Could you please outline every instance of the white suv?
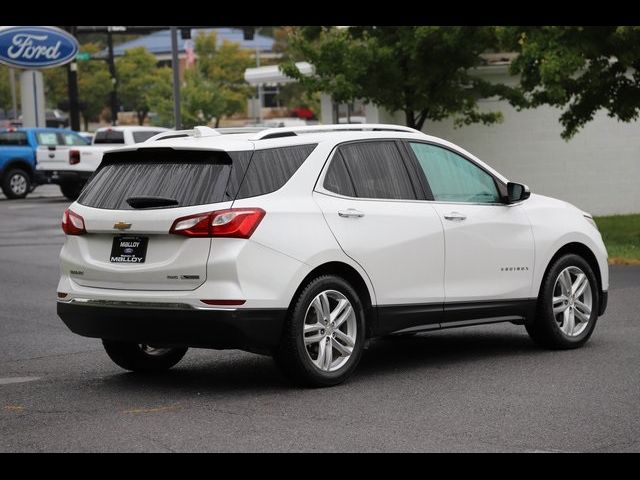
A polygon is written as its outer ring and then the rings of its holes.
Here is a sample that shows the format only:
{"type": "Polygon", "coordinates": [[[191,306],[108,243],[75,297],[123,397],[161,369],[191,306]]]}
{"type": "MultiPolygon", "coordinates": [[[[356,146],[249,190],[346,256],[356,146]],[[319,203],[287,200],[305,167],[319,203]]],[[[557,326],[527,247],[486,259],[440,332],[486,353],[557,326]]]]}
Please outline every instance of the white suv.
{"type": "Polygon", "coordinates": [[[102,339],[107,353],[119,366],[136,371],[161,370],[175,365],[190,347],[222,349],[233,348],[272,355],[287,375],[301,385],[326,386],[344,381],[356,368],[368,338],[503,321],[523,324],[535,342],[549,348],[574,348],[585,344],[606,307],[609,281],[606,248],[591,216],[566,202],[530,193],[526,186],[508,180],[468,152],[448,142],[405,127],[386,125],[338,125],[270,129],[257,132],[226,134],[205,127],[157,135],[145,143],[109,152],[77,201],[65,212],[62,225],[67,236],[61,255],[62,274],[58,288],[57,313],[74,333],[102,339]]]}

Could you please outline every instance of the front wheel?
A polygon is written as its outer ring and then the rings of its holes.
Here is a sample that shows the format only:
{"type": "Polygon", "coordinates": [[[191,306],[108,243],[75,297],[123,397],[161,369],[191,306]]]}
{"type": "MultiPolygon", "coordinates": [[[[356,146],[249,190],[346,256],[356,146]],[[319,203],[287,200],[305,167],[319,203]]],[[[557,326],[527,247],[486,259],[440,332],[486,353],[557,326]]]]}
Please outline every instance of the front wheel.
{"type": "Polygon", "coordinates": [[[103,339],[103,345],[107,354],[116,364],[124,369],[137,372],[154,372],[167,370],[177,364],[184,356],[188,350],[186,347],[182,348],[165,348],[126,342],[121,342],[103,339]]]}
{"type": "Polygon", "coordinates": [[[543,280],[537,306],[536,317],[532,323],[527,323],[526,328],[531,338],[540,345],[548,348],[559,349],[568,349],[580,347],[587,342],[594,330],[598,315],[599,297],[598,284],[594,273],[589,264],[580,256],[573,254],[567,254],[556,260],[549,269],[543,280]]]}
{"type": "Polygon", "coordinates": [[[281,370],[295,383],[303,386],[320,387],[332,386],[343,382],[354,372],[361,358],[365,339],[365,321],[363,305],[356,291],[342,278],[326,274],[309,282],[294,300],[285,327],[281,344],[274,357],[281,370]]]}
{"type": "Polygon", "coordinates": [[[6,197],[10,199],[18,199],[25,198],[31,190],[31,180],[29,174],[21,169],[15,168],[5,173],[2,180],[2,190],[6,197]]]}

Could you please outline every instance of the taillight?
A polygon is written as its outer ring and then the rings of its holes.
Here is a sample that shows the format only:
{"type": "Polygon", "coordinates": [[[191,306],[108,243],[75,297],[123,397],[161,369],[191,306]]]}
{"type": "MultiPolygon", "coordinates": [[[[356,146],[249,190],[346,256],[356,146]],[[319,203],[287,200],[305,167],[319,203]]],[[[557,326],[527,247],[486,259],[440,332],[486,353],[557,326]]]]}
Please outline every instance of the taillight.
{"type": "Polygon", "coordinates": [[[82,217],[69,209],[66,209],[63,215],[62,222],[62,229],[65,234],[70,235],[82,235],[87,233],[85,227],[84,221],[82,217]]]}
{"type": "Polygon", "coordinates": [[[74,165],[80,163],[80,151],[78,150],[70,150],[69,155],[69,163],[70,165],[74,165]]]}
{"type": "Polygon", "coordinates": [[[259,208],[235,208],[181,217],[174,221],[169,233],[182,235],[190,237],[215,237],[238,238],[249,238],[260,223],[266,212],[259,208]]]}

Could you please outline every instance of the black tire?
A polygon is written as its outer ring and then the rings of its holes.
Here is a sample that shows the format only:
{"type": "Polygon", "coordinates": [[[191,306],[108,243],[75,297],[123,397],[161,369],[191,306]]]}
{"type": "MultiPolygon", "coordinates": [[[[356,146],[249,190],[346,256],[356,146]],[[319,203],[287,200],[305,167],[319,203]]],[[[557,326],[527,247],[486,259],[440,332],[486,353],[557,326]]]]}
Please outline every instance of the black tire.
{"type": "Polygon", "coordinates": [[[106,352],[113,362],[124,369],[136,372],[155,372],[167,370],[177,364],[184,356],[189,348],[167,348],[165,352],[151,353],[147,353],[148,346],[125,342],[121,342],[103,339],[102,341],[106,352]]]}
{"type": "MultiPolygon", "coordinates": [[[[600,297],[597,279],[590,265],[581,256],[574,254],[566,254],[554,261],[543,278],[536,310],[536,315],[532,322],[525,323],[526,330],[534,342],[543,347],[551,349],[571,349],[580,347],[586,343],[594,331],[598,315],[600,297]],[[591,290],[592,306],[587,324],[583,331],[575,336],[570,336],[561,331],[561,323],[553,313],[553,305],[554,289],[561,288],[555,284],[560,274],[568,267],[577,267],[586,275],[591,290]]],[[[563,314],[558,314],[559,319],[563,314]]]]}
{"type": "Polygon", "coordinates": [[[25,198],[31,190],[31,179],[29,174],[24,170],[17,168],[13,168],[3,174],[2,183],[2,190],[5,196],[10,199],[18,199],[25,198]]]}
{"type": "MultiPolygon", "coordinates": [[[[363,305],[357,293],[350,284],[340,277],[329,275],[323,275],[312,280],[306,285],[293,301],[286,321],[280,346],[274,354],[274,358],[277,364],[286,376],[297,385],[307,387],[327,387],[342,383],[353,374],[361,358],[365,341],[365,318],[363,305]],[[339,292],[350,302],[354,312],[356,329],[354,346],[351,354],[343,365],[335,371],[324,371],[314,364],[303,341],[303,330],[305,322],[305,318],[313,300],[321,293],[328,290],[339,292]]],[[[327,343],[334,344],[330,338],[327,343]]]]}
{"type": "Polygon", "coordinates": [[[63,195],[69,200],[74,201],[78,198],[83,188],[84,184],[79,182],[66,182],[60,184],[60,189],[63,195]]]}

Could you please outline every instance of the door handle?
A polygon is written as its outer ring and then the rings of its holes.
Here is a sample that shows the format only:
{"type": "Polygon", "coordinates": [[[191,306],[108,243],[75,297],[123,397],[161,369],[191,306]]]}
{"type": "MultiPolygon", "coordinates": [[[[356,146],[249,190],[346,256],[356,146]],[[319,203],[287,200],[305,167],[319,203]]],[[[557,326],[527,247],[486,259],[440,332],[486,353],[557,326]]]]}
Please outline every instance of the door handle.
{"type": "Polygon", "coordinates": [[[444,215],[444,218],[451,221],[462,221],[466,219],[466,215],[454,211],[444,215]]]}
{"type": "Polygon", "coordinates": [[[341,217],[346,218],[359,218],[364,217],[364,213],[355,209],[350,208],[346,210],[342,210],[338,211],[338,215],[341,217]]]}
{"type": "Polygon", "coordinates": [[[48,157],[50,158],[54,158],[55,156],[55,154],[49,154],[48,157]]]}

